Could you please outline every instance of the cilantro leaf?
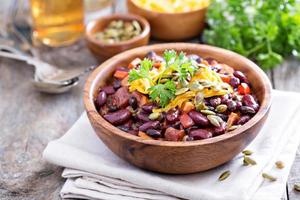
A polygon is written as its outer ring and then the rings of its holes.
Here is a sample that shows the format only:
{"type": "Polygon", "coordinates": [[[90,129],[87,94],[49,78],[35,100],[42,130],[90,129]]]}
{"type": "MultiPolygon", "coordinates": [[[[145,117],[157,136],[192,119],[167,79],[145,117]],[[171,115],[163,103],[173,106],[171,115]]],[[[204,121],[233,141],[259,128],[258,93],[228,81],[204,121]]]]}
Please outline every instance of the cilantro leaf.
{"type": "Polygon", "coordinates": [[[149,72],[153,65],[153,62],[149,59],[146,58],[142,60],[138,69],[133,69],[129,71],[129,80],[128,78],[129,83],[130,83],[135,80],[139,79],[144,78],[150,79],[149,72]]]}
{"type": "Polygon", "coordinates": [[[158,84],[149,88],[150,94],[151,95],[149,95],[152,100],[157,102],[159,103],[161,107],[165,107],[169,102],[169,101],[175,97],[176,87],[175,83],[172,81],[167,81],[166,83],[162,84],[158,84]]]}
{"type": "Polygon", "coordinates": [[[170,62],[174,61],[177,56],[177,54],[175,50],[165,50],[163,56],[164,59],[167,65],[167,67],[170,63],[170,62]]]}

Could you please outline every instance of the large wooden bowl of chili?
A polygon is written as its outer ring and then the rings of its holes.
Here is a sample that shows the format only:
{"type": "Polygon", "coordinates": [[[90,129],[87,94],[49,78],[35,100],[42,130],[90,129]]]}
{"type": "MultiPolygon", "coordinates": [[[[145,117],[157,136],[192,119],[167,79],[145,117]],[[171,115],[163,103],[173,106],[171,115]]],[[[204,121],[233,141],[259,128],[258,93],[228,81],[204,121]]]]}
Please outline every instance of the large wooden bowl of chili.
{"type": "Polygon", "coordinates": [[[99,66],[89,77],[86,82],[84,92],[84,101],[86,112],[95,132],[110,150],[123,159],[138,167],[149,170],[163,173],[176,174],[185,174],[203,171],[222,165],[230,160],[239,153],[256,137],[266,120],[271,104],[271,84],[268,78],[265,74],[256,64],[244,57],[230,51],[215,47],[205,45],[182,43],[169,43],[167,44],[160,44],[136,48],[117,55],[108,60],[99,66]],[[122,66],[126,66],[134,59],[138,57],[143,58],[149,51],[153,51],[161,55],[166,49],[173,49],[176,51],[182,51],[188,54],[197,54],[204,58],[208,57],[213,58],[219,62],[224,63],[246,74],[252,87],[252,91],[257,98],[260,105],[259,109],[255,115],[246,123],[239,128],[230,132],[214,137],[206,139],[193,141],[179,141],[175,142],[171,141],[147,140],[123,131],[114,126],[104,119],[98,112],[95,105],[95,99],[99,92],[99,88],[106,85],[112,78],[116,68],[122,66]]]}

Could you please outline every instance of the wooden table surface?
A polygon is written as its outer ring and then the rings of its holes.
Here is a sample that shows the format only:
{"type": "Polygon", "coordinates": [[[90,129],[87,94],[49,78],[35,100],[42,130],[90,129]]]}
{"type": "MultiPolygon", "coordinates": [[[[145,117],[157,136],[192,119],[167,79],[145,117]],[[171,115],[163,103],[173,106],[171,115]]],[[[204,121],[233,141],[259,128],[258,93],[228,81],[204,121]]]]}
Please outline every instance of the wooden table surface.
{"type": "MultiPolygon", "coordinates": [[[[0,125],[1,129],[0,134],[0,199],[8,200],[55,199],[60,199],[59,192],[64,181],[61,177],[62,168],[44,162],[41,158],[44,149],[48,142],[61,136],[68,130],[84,110],[82,100],[82,93],[85,76],[77,87],[68,93],[57,95],[53,95],[43,94],[35,91],[30,82],[33,72],[32,67],[20,62],[0,58],[0,125]]],[[[98,63],[85,47],[85,42],[82,40],[69,47],[53,49],[41,49],[40,51],[43,59],[51,63],[66,68],[83,67],[98,63]]],[[[290,59],[282,65],[271,71],[267,72],[269,77],[272,81],[274,88],[287,91],[295,91],[300,92],[300,61],[290,59]]],[[[295,182],[300,182],[300,148],[299,148],[287,182],[286,193],[281,199],[292,200],[300,199],[300,193],[293,190],[293,186],[295,182]]],[[[125,1],[119,0],[112,12],[125,12],[125,1]]],[[[200,42],[197,38],[191,42],[200,42]]]]}

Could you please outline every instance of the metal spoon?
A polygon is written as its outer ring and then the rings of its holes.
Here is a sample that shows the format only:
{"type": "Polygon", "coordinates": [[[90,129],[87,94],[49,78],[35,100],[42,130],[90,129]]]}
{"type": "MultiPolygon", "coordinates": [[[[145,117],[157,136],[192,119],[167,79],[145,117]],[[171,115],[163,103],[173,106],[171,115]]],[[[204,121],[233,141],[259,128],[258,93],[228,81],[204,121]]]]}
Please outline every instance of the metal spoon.
{"type": "Polygon", "coordinates": [[[17,60],[24,61],[29,64],[35,66],[35,73],[33,82],[35,87],[40,91],[50,93],[61,93],[67,91],[76,85],[79,81],[79,77],[95,68],[95,66],[92,66],[84,70],[80,69],[68,70],[63,70],[56,67],[40,60],[23,54],[18,50],[8,46],[0,45],[0,56],[17,60]],[[4,51],[10,51],[10,53],[4,51]]]}

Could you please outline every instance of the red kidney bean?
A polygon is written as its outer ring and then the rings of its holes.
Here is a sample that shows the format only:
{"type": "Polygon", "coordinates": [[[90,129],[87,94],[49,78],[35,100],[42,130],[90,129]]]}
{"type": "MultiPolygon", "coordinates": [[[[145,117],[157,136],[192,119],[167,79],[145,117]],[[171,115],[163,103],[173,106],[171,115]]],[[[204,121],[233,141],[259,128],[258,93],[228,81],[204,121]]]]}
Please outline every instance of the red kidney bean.
{"type": "Polygon", "coordinates": [[[202,59],[201,57],[195,54],[191,54],[187,55],[187,57],[188,58],[197,62],[197,63],[201,63],[202,59]]]}
{"type": "Polygon", "coordinates": [[[230,111],[235,111],[237,106],[237,103],[236,102],[232,100],[228,100],[226,106],[227,104],[227,109],[230,111]]]}
{"type": "Polygon", "coordinates": [[[130,119],[131,115],[131,112],[126,109],[124,109],[111,113],[107,113],[109,114],[104,115],[104,118],[112,124],[114,125],[118,125],[122,124],[130,119]]]}
{"type": "Polygon", "coordinates": [[[129,134],[137,136],[138,135],[138,131],[136,130],[129,130],[128,132],[129,134]]]}
{"type": "Polygon", "coordinates": [[[193,140],[198,140],[210,138],[214,135],[211,132],[204,129],[194,129],[196,130],[192,130],[189,135],[189,136],[193,138],[193,140]]]}
{"type": "Polygon", "coordinates": [[[221,104],[221,98],[219,97],[213,97],[209,99],[210,105],[214,107],[219,106],[217,105],[221,104]]]}
{"type": "Polygon", "coordinates": [[[248,106],[252,108],[257,111],[259,107],[258,103],[256,101],[252,95],[248,94],[247,94],[245,95],[244,95],[242,99],[242,103],[246,106],[248,106]]]}
{"type": "Polygon", "coordinates": [[[99,92],[99,93],[96,99],[96,104],[99,108],[105,104],[107,99],[107,94],[103,91],[99,92]]]}
{"type": "Polygon", "coordinates": [[[126,67],[118,67],[117,66],[116,71],[118,70],[119,71],[126,71],[126,72],[130,70],[126,67]]]}
{"type": "Polygon", "coordinates": [[[121,80],[117,79],[116,78],[113,82],[113,88],[116,90],[120,88],[121,86],[121,80]]]}
{"type": "Polygon", "coordinates": [[[154,51],[149,51],[146,55],[145,57],[151,60],[155,60],[155,59],[157,55],[154,51]]]}
{"type": "Polygon", "coordinates": [[[221,103],[223,104],[227,104],[227,103],[232,97],[232,95],[230,94],[226,94],[220,97],[221,99],[221,103]]]}
{"type": "Polygon", "coordinates": [[[178,130],[172,127],[168,127],[170,128],[167,128],[164,135],[166,140],[169,141],[181,141],[182,139],[185,135],[184,130],[178,130]]]}
{"type": "Polygon", "coordinates": [[[107,103],[106,103],[108,107],[109,111],[113,112],[117,110],[118,108],[117,103],[117,99],[113,96],[108,96],[107,101],[107,103]]]}
{"type": "Polygon", "coordinates": [[[236,109],[240,109],[241,105],[242,107],[242,102],[238,101],[236,101],[236,109]]]}
{"type": "Polygon", "coordinates": [[[245,83],[249,83],[248,79],[246,77],[243,72],[239,71],[234,71],[233,75],[239,79],[240,81],[245,83]]]}
{"type": "Polygon", "coordinates": [[[101,90],[103,91],[108,95],[114,94],[115,92],[115,88],[114,90],[113,86],[104,86],[104,88],[103,86],[101,90]]]}
{"type": "Polygon", "coordinates": [[[255,114],[256,112],[252,107],[246,106],[241,106],[240,109],[241,113],[246,114],[255,114]]]}
{"type": "Polygon", "coordinates": [[[148,129],[146,132],[146,134],[150,136],[150,137],[157,138],[161,137],[161,131],[153,129],[148,129]]]}
{"type": "Polygon", "coordinates": [[[142,106],[143,111],[144,111],[148,113],[152,113],[152,109],[156,107],[155,106],[153,103],[148,103],[142,106]]]}
{"type": "Polygon", "coordinates": [[[143,124],[139,127],[139,131],[143,131],[144,132],[148,130],[149,129],[160,129],[161,127],[160,122],[158,121],[150,121],[148,122],[147,122],[143,124]]]}
{"type": "Polygon", "coordinates": [[[138,107],[138,103],[136,97],[132,96],[131,95],[128,102],[129,104],[134,110],[138,107]]]}
{"type": "Polygon", "coordinates": [[[178,109],[171,109],[167,112],[166,117],[167,121],[171,123],[173,123],[179,120],[179,117],[180,113],[178,109]]]}
{"type": "Polygon", "coordinates": [[[230,82],[229,82],[231,86],[235,88],[240,84],[240,80],[239,79],[235,77],[231,77],[230,82]]]}
{"type": "Polygon", "coordinates": [[[224,134],[226,129],[226,123],[225,122],[221,123],[221,126],[217,127],[213,127],[212,130],[214,136],[216,136],[224,134]]]}
{"type": "Polygon", "coordinates": [[[236,123],[238,125],[242,125],[249,121],[251,117],[248,115],[243,115],[243,117],[242,115],[236,123]]]}
{"type": "Polygon", "coordinates": [[[191,111],[188,113],[189,115],[195,123],[196,124],[202,126],[207,126],[209,125],[209,121],[206,116],[196,111],[191,111]]]}
{"type": "Polygon", "coordinates": [[[117,106],[118,108],[122,108],[126,107],[129,103],[130,94],[127,87],[122,87],[120,88],[119,88],[113,96],[117,99],[117,106]]]}
{"type": "Polygon", "coordinates": [[[150,121],[152,121],[148,118],[148,114],[147,114],[143,112],[138,112],[136,117],[140,120],[143,121],[147,122],[150,121]]]}

